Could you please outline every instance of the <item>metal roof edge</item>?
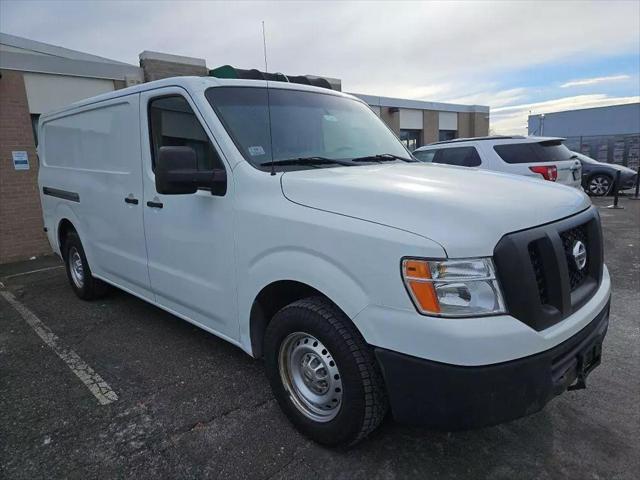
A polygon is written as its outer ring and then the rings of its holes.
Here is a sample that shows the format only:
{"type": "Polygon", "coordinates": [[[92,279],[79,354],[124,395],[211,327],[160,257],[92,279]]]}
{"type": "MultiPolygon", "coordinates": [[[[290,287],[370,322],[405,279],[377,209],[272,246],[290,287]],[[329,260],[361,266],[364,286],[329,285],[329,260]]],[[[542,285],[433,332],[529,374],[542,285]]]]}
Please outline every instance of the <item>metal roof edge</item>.
{"type": "Polygon", "coordinates": [[[46,55],[74,60],[97,62],[121,65],[125,65],[134,66],[126,63],[70,49],[33,40],[18,36],[0,32],[0,43],[17,48],[37,52],[46,55]]]}
{"type": "Polygon", "coordinates": [[[455,104],[443,102],[437,102],[418,100],[378,96],[354,93],[349,93],[361,99],[370,105],[384,107],[392,107],[416,109],[469,113],[490,113],[490,107],[481,105],[469,105],[455,104]]]}
{"type": "Polygon", "coordinates": [[[55,56],[10,52],[3,52],[0,56],[0,69],[14,70],[30,72],[74,76],[92,78],[98,78],[124,81],[126,76],[134,76],[143,79],[142,68],[127,64],[120,64],[63,58],[55,56]]]}
{"type": "Polygon", "coordinates": [[[577,112],[578,111],[592,110],[623,107],[629,107],[633,106],[637,108],[640,107],[640,102],[630,102],[626,103],[616,103],[609,105],[605,105],[592,107],[578,108],[568,110],[556,111],[547,113],[543,112],[535,114],[528,115],[529,119],[542,116],[540,115],[548,116],[557,114],[577,112]]]}

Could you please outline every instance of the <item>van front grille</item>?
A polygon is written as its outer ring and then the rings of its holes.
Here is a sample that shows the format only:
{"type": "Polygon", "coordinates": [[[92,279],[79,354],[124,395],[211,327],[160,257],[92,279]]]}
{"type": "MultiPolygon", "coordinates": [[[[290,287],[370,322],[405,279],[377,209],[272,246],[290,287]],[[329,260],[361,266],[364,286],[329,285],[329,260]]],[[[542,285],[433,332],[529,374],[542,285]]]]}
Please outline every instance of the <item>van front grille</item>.
{"type": "Polygon", "coordinates": [[[546,282],[544,276],[543,267],[540,255],[539,248],[536,242],[534,242],[529,245],[529,254],[531,262],[534,272],[535,276],[541,304],[548,304],[549,300],[548,299],[546,282]]]}
{"type": "Polygon", "coordinates": [[[576,264],[573,254],[573,248],[576,242],[580,241],[585,245],[587,245],[587,233],[585,224],[581,226],[565,231],[560,234],[562,241],[568,266],[571,291],[575,290],[579,286],[581,285],[587,276],[589,265],[589,256],[587,256],[587,264],[583,269],[579,269],[576,264]]]}
{"type": "Polygon", "coordinates": [[[603,269],[602,234],[599,216],[594,206],[582,212],[559,221],[505,235],[496,246],[494,250],[494,259],[498,278],[503,291],[508,311],[513,316],[536,330],[542,330],[559,322],[583,306],[596,292],[601,281],[603,269]],[[587,259],[586,264],[581,270],[578,266],[573,251],[577,242],[582,242],[586,250],[587,259]]]}

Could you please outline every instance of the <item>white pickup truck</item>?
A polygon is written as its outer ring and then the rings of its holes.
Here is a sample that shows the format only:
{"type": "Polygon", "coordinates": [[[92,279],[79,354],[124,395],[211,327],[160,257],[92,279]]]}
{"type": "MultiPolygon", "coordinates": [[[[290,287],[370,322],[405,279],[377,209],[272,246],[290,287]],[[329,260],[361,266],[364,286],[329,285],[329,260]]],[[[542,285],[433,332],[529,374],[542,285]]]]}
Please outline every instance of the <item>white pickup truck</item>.
{"type": "Polygon", "coordinates": [[[72,289],[87,301],[104,294],[108,284],[127,291],[234,344],[256,358],[263,358],[275,397],[295,426],[316,441],[330,445],[352,445],[374,430],[390,408],[395,420],[444,429],[460,429],[491,425],[533,413],[567,388],[584,388],[586,375],[600,362],[602,342],[608,325],[610,278],[603,261],[603,243],[598,213],[583,192],[518,176],[417,162],[363,101],[328,89],[277,82],[187,77],[155,81],[92,98],[40,117],[39,179],[45,226],[52,248],[64,259],[72,289]]]}

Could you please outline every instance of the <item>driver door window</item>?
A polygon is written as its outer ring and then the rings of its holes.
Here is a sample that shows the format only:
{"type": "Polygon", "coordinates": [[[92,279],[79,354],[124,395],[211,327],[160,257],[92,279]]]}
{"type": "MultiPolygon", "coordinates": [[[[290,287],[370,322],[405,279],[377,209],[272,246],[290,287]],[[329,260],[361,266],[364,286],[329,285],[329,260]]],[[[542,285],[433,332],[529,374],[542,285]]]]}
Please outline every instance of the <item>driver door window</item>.
{"type": "Polygon", "coordinates": [[[161,146],[184,146],[191,147],[196,153],[198,170],[210,170],[223,167],[220,159],[205,131],[185,98],[180,95],[171,95],[153,99],[149,103],[149,116],[152,166],[155,170],[155,160],[161,146]]]}

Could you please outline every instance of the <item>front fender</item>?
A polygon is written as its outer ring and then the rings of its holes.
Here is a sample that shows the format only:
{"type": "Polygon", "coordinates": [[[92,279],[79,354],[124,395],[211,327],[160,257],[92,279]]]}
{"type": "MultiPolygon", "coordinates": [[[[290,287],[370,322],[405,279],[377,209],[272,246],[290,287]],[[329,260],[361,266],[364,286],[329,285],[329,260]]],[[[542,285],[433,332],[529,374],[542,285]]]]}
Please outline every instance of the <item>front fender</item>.
{"type": "Polygon", "coordinates": [[[319,252],[308,249],[287,247],[267,251],[251,261],[247,273],[246,282],[239,282],[247,286],[239,291],[240,318],[248,320],[240,322],[240,339],[243,349],[251,353],[250,326],[249,320],[252,305],[259,293],[267,286],[275,282],[286,280],[299,282],[318,290],[336,304],[348,317],[353,318],[369,304],[369,299],[361,282],[333,260],[319,252]]]}

